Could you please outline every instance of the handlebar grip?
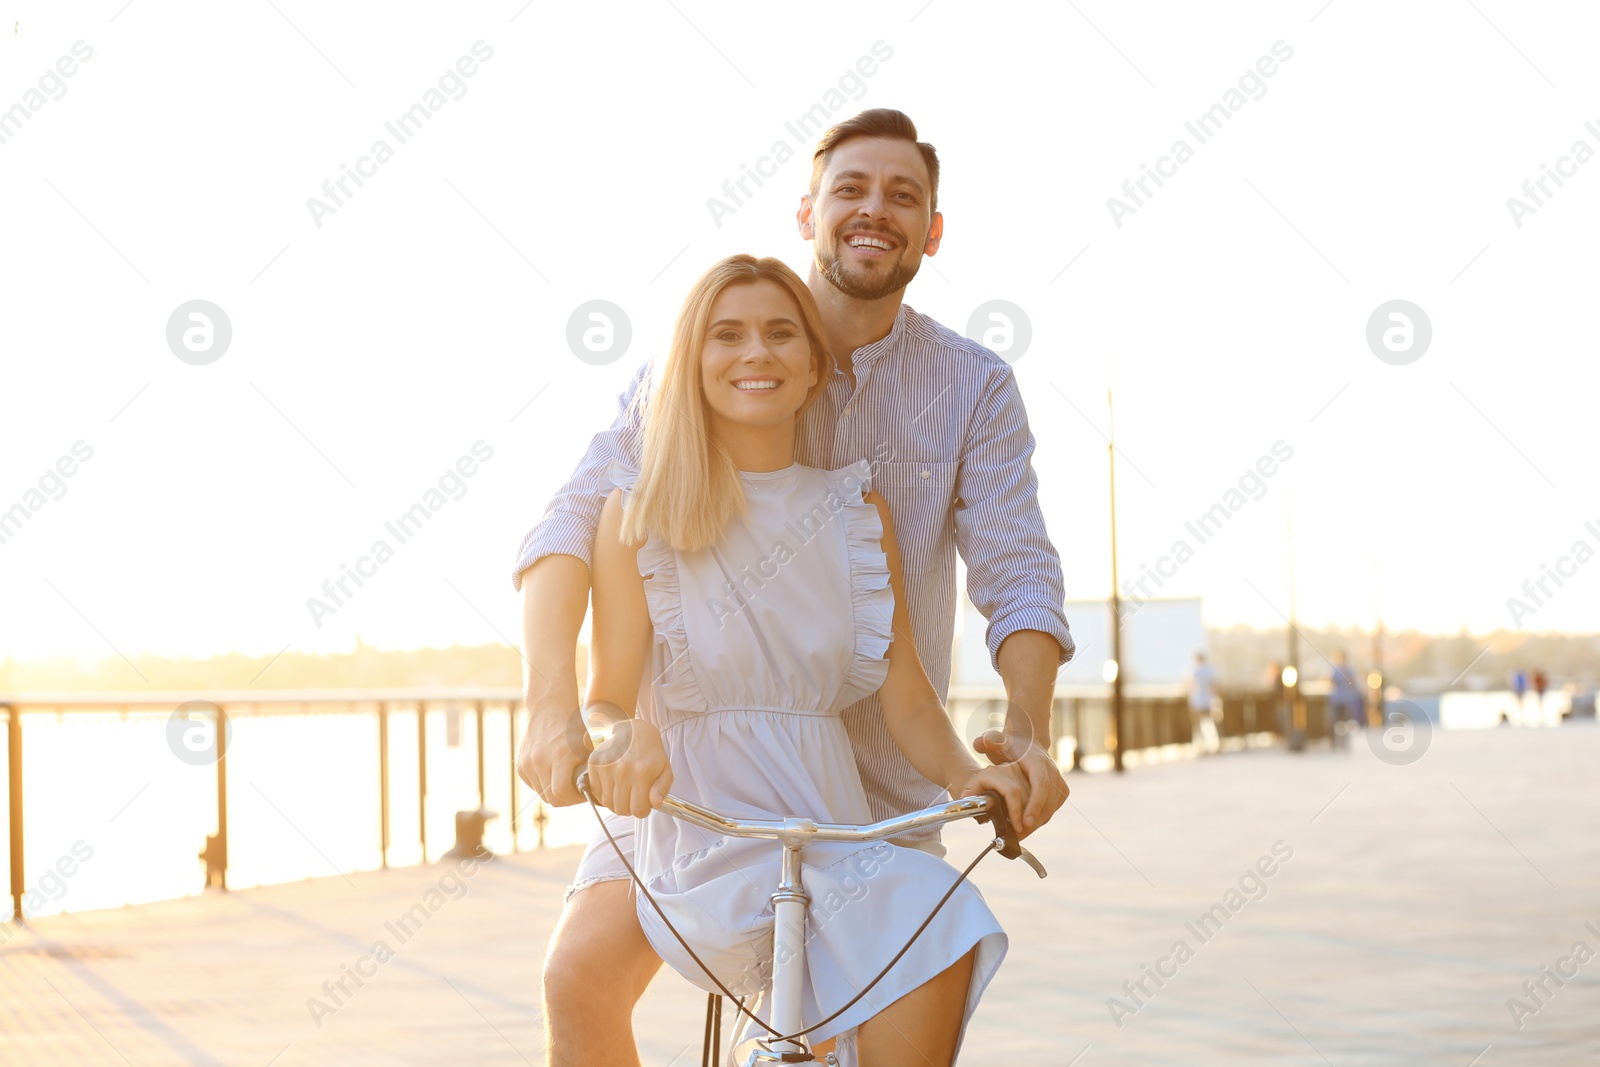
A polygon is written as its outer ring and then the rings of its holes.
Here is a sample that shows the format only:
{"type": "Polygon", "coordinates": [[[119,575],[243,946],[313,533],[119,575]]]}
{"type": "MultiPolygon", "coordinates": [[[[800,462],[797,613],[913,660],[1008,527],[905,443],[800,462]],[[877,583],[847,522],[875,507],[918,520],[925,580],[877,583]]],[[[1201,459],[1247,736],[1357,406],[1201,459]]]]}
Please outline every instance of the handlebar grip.
{"type": "Polygon", "coordinates": [[[1017,859],[1023,855],[1023,848],[1008,815],[1005,799],[995,792],[990,791],[982,794],[989,802],[988,812],[977,820],[979,823],[989,822],[993,824],[996,836],[1002,843],[998,851],[1006,859],[1017,859]]]}

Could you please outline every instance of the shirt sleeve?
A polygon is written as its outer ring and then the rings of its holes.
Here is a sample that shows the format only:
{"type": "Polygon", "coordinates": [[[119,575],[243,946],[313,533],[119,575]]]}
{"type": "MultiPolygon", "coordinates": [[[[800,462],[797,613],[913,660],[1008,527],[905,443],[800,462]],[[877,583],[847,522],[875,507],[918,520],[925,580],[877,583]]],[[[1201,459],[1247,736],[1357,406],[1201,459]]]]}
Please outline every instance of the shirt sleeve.
{"type": "Polygon", "coordinates": [[[558,554],[574,555],[592,568],[592,550],[601,512],[614,483],[610,473],[617,460],[636,469],[642,444],[642,413],[635,399],[648,385],[651,364],[645,363],[619,397],[618,415],[611,426],[595,436],[570,478],[551,499],[541,520],[524,536],[513,571],[513,587],[519,591],[523,573],[545,555],[558,554]]]}
{"type": "Polygon", "coordinates": [[[968,596],[988,621],[987,644],[993,666],[998,671],[998,649],[1007,636],[1019,630],[1037,630],[1053,636],[1060,646],[1060,664],[1071,660],[1075,647],[1064,612],[1064,584],[1059,555],[1049,540],[1037,496],[1037,479],[1030,464],[1034,445],[1021,395],[1009,366],[995,371],[976,407],[964,447],[957,483],[956,520],[957,547],[966,563],[968,596]]]}

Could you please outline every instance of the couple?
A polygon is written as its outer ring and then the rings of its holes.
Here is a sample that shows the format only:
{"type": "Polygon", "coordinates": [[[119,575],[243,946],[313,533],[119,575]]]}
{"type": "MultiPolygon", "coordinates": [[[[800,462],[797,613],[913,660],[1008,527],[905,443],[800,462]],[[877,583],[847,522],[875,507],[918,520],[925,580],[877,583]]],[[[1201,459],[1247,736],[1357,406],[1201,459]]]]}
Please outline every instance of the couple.
{"type": "MultiPolygon", "coordinates": [[[[735,993],[759,992],[770,968],[771,907],[779,850],[771,843],[718,838],[652,810],[668,792],[737,817],[865,823],[990,789],[1003,795],[1020,834],[1039,828],[1066,799],[1067,786],[1047,752],[1055,672],[1074,650],[1062,609],[1062,574],[1039,511],[1026,416],[1011,371],[996,355],[901,304],[905,287],[941,241],[937,156],[903,113],[867,111],[823,133],[797,222],[816,252],[807,283],[777,260],[734,255],[710,268],[687,297],[660,374],[640,371],[613,427],[600,435],[524,543],[514,574],[523,594],[529,727],[517,761],[523,779],[553,805],[580,803],[572,778],[589,756],[574,672],[575,644],[593,590],[589,708],[631,718],[625,752],[595,760],[590,781],[617,842],[700,956],[735,993]],[[988,646],[1008,693],[1007,725],[973,744],[993,765],[982,769],[957,738],[941,703],[949,681],[958,548],[967,564],[969,595],[989,621],[988,646]]],[[[551,1065],[638,1064],[630,1013],[664,957],[690,981],[712,988],[633,888],[609,841],[599,834],[583,857],[545,963],[544,992],[551,1065]]],[[[965,882],[908,954],[854,1010],[812,1035],[821,1052],[834,1037],[842,1062],[952,1064],[970,1015],[1005,951],[1006,937],[974,888],[965,882]]],[[[883,966],[954,880],[936,830],[873,849],[811,845],[804,878],[813,900],[852,900],[812,928],[805,1016],[813,1021],[837,1009],[883,966]]]]}

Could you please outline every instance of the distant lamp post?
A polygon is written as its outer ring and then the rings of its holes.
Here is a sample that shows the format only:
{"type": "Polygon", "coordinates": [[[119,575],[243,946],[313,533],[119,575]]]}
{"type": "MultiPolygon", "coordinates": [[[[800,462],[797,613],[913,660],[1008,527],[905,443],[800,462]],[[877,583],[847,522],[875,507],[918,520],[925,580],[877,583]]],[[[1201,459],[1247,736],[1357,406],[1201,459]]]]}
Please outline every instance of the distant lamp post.
{"type": "Polygon", "coordinates": [[[1287,740],[1290,752],[1299,752],[1304,750],[1306,743],[1307,709],[1304,701],[1297,687],[1298,678],[1298,668],[1292,664],[1283,667],[1280,679],[1290,711],[1290,732],[1287,740]]]}
{"type": "Polygon", "coordinates": [[[1114,765],[1118,770],[1122,770],[1122,754],[1120,742],[1122,726],[1120,711],[1120,669],[1118,661],[1113,658],[1104,661],[1101,672],[1104,683],[1112,688],[1113,696],[1113,715],[1108,727],[1106,745],[1113,755],[1114,765]]]}
{"type": "Polygon", "coordinates": [[[1115,742],[1113,752],[1115,772],[1121,773],[1125,770],[1122,740],[1124,733],[1124,703],[1122,682],[1118,664],[1122,656],[1121,634],[1122,612],[1118,581],[1115,480],[1114,412],[1111,392],[1108,388],[1108,454],[1110,518],[1112,659],[1107,661],[1106,682],[1112,687],[1111,702],[1111,718],[1115,742]]]}
{"type": "Polygon", "coordinates": [[[1297,688],[1298,674],[1298,636],[1295,579],[1293,515],[1293,482],[1286,489],[1286,535],[1288,578],[1287,659],[1281,678],[1290,705],[1291,725],[1288,746],[1291,752],[1303,751],[1306,743],[1307,708],[1297,688]]]}

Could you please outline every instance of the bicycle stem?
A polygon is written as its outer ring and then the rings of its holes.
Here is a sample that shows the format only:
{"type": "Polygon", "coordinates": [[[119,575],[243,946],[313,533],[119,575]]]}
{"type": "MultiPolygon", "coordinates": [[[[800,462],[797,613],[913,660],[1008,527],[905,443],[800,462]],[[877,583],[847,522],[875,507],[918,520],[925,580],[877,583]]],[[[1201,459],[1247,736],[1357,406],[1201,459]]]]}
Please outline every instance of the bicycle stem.
{"type": "MultiPolygon", "coordinates": [[[[782,851],[780,882],[771,897],[775,915],[773,954],[774,963],[771,1024],[782,1034],[794,1034],[803,1030],[802,1009],[803,978],[807,975],[806,932],[809,898],[803,888],[801,846],[785,842],[782,851]]],[[[806,1046],[796,1041],[774,1041],[771,1047],[778,1052],[807,1052],[806,1046]]]]}

